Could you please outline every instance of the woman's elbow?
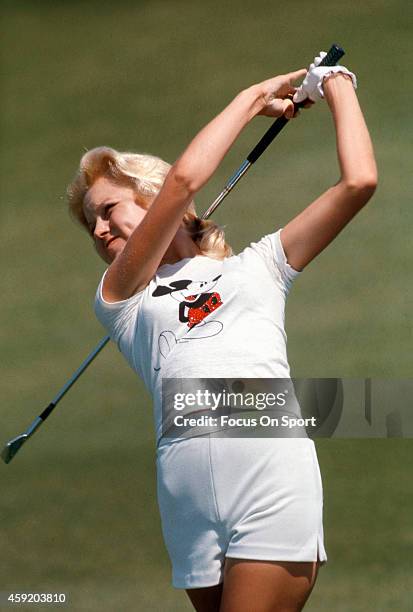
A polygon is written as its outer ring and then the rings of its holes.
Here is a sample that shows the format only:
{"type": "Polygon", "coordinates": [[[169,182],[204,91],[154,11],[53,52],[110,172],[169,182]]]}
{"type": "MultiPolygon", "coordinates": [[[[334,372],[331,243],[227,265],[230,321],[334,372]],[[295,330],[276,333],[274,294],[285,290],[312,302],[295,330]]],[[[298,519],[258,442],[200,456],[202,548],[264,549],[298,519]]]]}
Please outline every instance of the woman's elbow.
{"type": "Polygon", "coordinates": [[[180,190],[184,190],[189,197],[193,197],[201,187],[201,186],[194,176],[184,168],[177,162],[170,170],[169,177],[173,180],[175,184],[180,190]]]}
{"type": "Polygon", "coordinates": [[[348,178],[343,181],[345,190],[354,196],[355,199],[365,204],[371,199],[376,190],[378,182],[378,178],[377,171],[373,170],[372,171],[363,173],[360,176],[348,178]]]}

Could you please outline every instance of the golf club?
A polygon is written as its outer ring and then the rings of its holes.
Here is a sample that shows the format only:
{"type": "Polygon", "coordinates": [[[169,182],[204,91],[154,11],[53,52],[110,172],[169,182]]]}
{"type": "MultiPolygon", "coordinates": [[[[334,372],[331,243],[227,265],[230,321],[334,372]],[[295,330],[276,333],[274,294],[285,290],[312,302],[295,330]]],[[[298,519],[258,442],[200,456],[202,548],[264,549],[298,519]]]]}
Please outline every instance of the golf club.
{"type": "MultiPolygon", "coordinates": [[[[276,119],[257,144],[233,175],[230,177],[222,191],[202,216],[202,219],[207,219],[217,208],[223,200],[243,176],[244,176],[251,166],[262,154],[289,121],[284,115],[276,119]]],[[[343,49],[334,43],[319,65],[322,66],[332,66],[336,64],[346,52],[343,49]]],[[[295,112],[305,106],[306,100],[299,103],[294,103],[295,112]]]]}
{"type": "Polygon", "coordinates": [[[1,454],[2,458],[6,464],[10,462],[23,445],[34,433],[47,418],[62,398],[77,380],[108,342],[110,337],[106,335],[99,343],[91,353],[87,357],[55,397],[44,410],[32,423],[25,432],[9,441],[4,448],[1,454]]]}
{"type": "MultiPolygon", "coordinates": [[[[105,336],[87,357],[42,413],[35,419],[25,432],[14,438],[8,442],[1,453],[1,457],[6,464],[10,462],[24,444],[35,432],[51,413],[62,398],[95,358],[108,342],[111,337],[105,336]]],[[[203,220],[208,219],[243,176],[244,176],[251,166],[262,154],[282,129],[290,121],[283,116],[276,119],[261,139],[236,171],[229,179],[221,192],[211,205],[201,216],[203,220]]],[[[320,64],[322,66],[330,66],[335,65],[344,54],[344,50],[334,43],[320,64]]],[[[304,106],[306,101],[304,101],[298,104],[294,104],[296,111],[304,106]]]]}

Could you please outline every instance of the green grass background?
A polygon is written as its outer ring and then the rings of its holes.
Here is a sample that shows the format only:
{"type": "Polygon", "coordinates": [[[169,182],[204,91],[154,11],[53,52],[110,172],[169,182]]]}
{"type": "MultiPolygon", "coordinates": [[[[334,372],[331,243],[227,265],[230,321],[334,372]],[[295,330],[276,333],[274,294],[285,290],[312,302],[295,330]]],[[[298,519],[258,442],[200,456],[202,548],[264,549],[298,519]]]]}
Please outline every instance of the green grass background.
{"type": "MultiPolygon", "coordinates": [[[[63,196],[83,151],[101,144],[154,153],[173,162],[194,134],[241,89],[270,76],[308,64],[316,52],[337,41],[348,51],[344,63],[358,74],[360,99],[374,141],[381,181],[373,200],[327,251],[308,267],[291,292],[287,312],[290,360],[295,376],[409,378],[412,372],[411,129],[411,2],[393,0],[332,2],[208,1],[1,1],[1,223],[1,444],[22,431],[49,401],[104,333],[91,311],[94,291],[103,269],[86,235],[68,217],[63,196]]],[[[190,610],[184,594],[171,588],[169,563],[162,541],[156,503],[153,429],[149,396],[113,346],[108,346],[43,427],[9,466],[1,465],[0,591],[21,590],[67,592],[71,610],[190,610]]],[[[408,610],[412,600],[411,565],[413,542],[412,442],[407,440],[324,440],[317,443],[325,494],[325,533],[329,562],[322,570],[307,610],[346,612],[408,610]]],[[[322,103],[289,125],[216,214],[235,250],[283,224],[338,178],[333,127],[327,108],[322,103]]],[[[197,200],[199,209],[204,210],[270,123],[259,117],[248,126],[197,200]]]]}

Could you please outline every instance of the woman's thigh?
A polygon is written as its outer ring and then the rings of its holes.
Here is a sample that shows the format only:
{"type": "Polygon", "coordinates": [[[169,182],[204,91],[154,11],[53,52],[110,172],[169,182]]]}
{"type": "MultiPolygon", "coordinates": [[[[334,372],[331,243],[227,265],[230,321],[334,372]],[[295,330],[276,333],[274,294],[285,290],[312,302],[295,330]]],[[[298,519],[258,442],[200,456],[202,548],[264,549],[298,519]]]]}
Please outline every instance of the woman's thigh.
{"type": "Polygon", "coordinates": [[[197,612],[219,612],[220,608],[223,585],[222,583],[215,586],[203,588],[191,589],[187,589],[187,594],[197,612]]]}
{"type": "Polygon", "coordinates": [[[319,562],[294,562],[262,561],[228,558],[226,560],[220,612],[272,612],[297,612],[301,610],[309,596],[317,578],[319,562]]]}

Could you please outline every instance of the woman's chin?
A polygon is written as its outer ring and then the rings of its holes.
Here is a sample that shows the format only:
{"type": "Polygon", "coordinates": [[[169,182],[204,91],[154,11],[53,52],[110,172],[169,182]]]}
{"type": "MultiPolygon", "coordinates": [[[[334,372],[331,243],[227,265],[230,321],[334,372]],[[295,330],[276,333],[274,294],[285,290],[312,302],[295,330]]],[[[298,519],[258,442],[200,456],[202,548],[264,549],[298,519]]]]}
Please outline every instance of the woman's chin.
{"type": "Polygon", "coordinates": [[[110,262],[114,261],[122,252],[124,247],[124,245],[122,241],[118,239],[116,239],[110,243],[108,247],[107,252],[108,257],[110,260],[110,262]]]}
{"type": "Polygon", "coordinates": [[[107,248],[102,249],[98,249],[98,253],[99,255],[106,263],[111,264],[118,256],[122,251],[123,249],[123,245],[118,245],[117,247],[111,243],[112,244],[109,244],[107,248]]]}

